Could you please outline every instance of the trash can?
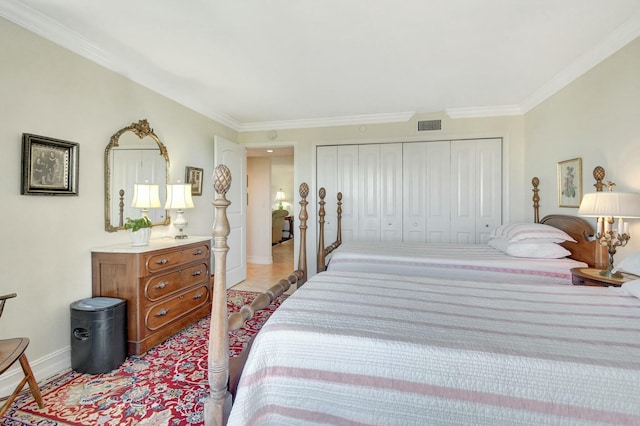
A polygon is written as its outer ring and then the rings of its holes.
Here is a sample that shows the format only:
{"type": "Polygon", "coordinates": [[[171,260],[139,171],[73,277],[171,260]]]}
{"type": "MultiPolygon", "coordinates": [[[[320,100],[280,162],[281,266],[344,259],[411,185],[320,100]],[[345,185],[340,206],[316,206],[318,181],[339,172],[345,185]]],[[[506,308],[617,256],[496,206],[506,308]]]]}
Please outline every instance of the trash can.
{"type": "Polygon", "coordinates": [[[96,297],[79,300],[70,304],[71,316],[71,365],[73,370],[82,373],[97,374],[106,373],[120,366],[126,358],[127,353],[126,340],[126,301],[118,298],[102,297],[96,297]]]}

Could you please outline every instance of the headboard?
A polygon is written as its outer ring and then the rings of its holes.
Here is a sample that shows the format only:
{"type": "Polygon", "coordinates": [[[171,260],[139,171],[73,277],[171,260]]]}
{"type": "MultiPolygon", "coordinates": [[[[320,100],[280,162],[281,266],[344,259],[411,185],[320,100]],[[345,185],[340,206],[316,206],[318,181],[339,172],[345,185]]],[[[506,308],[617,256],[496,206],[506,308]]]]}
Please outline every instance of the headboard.
{"type": "Polygon", "coordinates": [[[576,240],[576,243],[570,242],[560,244],[571,252],[570,258],[587,263],[591,267],[596,266],[596,250],[599,246],[597,241],[592,240],[595,234],[591,225],[582,218],[575,216],[554,214],[543,217],[540,223],[552,226],[562,230],[576,240]]]}

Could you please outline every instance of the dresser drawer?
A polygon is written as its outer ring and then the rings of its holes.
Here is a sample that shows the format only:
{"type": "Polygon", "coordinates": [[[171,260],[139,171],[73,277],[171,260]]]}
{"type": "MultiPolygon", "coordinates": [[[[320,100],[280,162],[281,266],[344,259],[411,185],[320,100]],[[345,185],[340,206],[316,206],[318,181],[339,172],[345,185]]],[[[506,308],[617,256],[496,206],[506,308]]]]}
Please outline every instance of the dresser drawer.
{"type": "Polygon", "coordinates": [[[151,306],[147,311],[145,318],[145,325],[148,330],[154,331],[159,329],[174,321],[183,317],[205,305],[210,303],[210,292],[207,283],[193,289],[175,296],[165,301],[151,306]]]}
{"type": "Polygon", "coordinates": [[[146,300],[153,302],[182,290],[195,284],[206,281],[209,276],[208,267],[206,263],[199,263],[186,268],[163,274],[153,276],[147,279],[144,285],[144,295],[146,300]]]}
{"type": "Polygon", "coordinates": [[[181,264],[185,264],[200,260],[210,259],[209,246],[205,244],[191,246],[179,250],[167,251],[157,254],[150,254],[145,259],[145,266],[147,271],[151,273],[169,269],[181,264]]]}

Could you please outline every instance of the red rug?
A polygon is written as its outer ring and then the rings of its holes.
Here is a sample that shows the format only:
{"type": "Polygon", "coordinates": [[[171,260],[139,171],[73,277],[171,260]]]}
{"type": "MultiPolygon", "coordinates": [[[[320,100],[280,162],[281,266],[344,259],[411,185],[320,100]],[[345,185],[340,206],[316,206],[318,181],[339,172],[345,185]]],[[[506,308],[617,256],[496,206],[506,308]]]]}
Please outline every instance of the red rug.
{"type": "MultiPolygon", "coordinates": [[[[207,376],[207,354],[209,323],[210,318],[206,317],[149,351],[140,358],[130,357],[117,369],[107,374],[91,375],[70,371],[57,376],[41,386],[45,407],[40,410],[29,392],[20,396],[0,421],[0,425],[9,426],[25,425],[52,426],[79,425],[203,425],[204,400],[208,393],[207,376]]],[[[287,296],[283,295],[265,310],[261,311],[241,329],[230,334],[230,353],[233,357],[240,352],[245,342],[257,333],[267,319],[287,296]]],[[[243,305],[251,302],[257,293],[228,290],[228,312],[237,311],[243,305]]]]}

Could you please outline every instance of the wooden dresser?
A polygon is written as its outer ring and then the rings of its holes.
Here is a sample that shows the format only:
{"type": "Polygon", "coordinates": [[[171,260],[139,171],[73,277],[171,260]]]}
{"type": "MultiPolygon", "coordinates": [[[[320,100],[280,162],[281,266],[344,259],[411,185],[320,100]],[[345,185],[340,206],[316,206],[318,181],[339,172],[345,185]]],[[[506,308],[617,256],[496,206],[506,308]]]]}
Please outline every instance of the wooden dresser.
{"type": "Polygon", "coordinates": [[[164,238],[151,240],[148,246],[134,247],[129,244],[123,244],[92,249],[92,288],[93,296],[116,297],[127,301],[127,319],[128,351],[129,355],[140,355],[197,320],[210,313],[213,282],[210,278],[210,261],[211,237],[190,237],[182,240],[164,238]]]}

